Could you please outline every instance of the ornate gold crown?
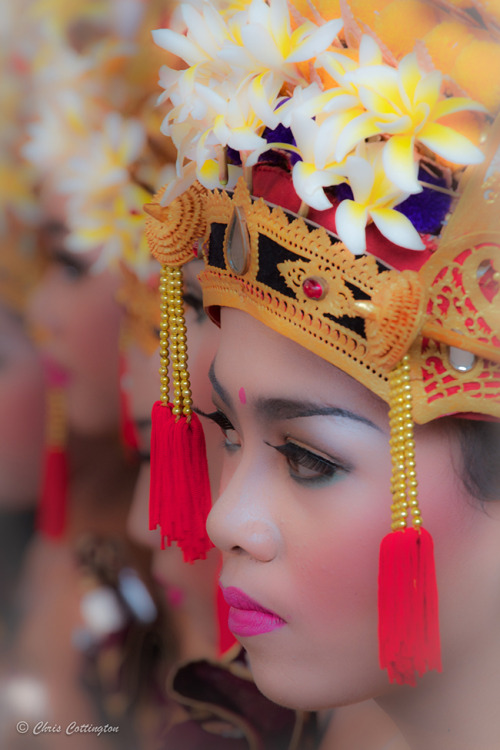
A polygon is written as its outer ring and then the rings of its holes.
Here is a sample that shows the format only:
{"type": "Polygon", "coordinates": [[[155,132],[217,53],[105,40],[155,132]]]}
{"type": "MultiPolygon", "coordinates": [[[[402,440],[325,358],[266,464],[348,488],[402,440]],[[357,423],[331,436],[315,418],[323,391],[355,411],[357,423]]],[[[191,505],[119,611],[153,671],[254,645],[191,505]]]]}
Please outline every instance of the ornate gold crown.
{"type": "Polygon", "coordinates": [[[408,353],[410,358],[414,420],[420,424],[447,414],[472,412],[500,416],[500,373],[499,306],[500,246],[498,178],[500,119],[494,127],[487,162],[466,175],[464,193],[436,251],[430,254],[419,271],[391,269],[371,255],[353,256],[334,234],[300,216],[252,197],[242,177],[233,193],[206,190],[196,183],[168,206],[149,205],[148,234],[153,253],[163,264],[177,266],[192,258],[197,241],[206,266],[200,276],[207,308],[226,306],[241,309],[345,371],[389,403],[388,372],[408,353]],[[174,244],[171,238],[178,235],[179,217],[183,217],[182,241],[174,244]]]}

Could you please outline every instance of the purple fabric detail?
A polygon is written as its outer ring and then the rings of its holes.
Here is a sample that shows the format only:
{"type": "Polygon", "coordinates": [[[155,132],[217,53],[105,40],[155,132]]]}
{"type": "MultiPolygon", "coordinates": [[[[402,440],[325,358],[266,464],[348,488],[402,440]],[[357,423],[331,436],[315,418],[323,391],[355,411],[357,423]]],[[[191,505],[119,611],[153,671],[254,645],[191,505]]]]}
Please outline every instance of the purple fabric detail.
{"type": "MultiPolygon", "coordinates": [[[[449,195],[424,187],[422,192],[409,197],[395,208],[408,218],[419,233],[430,234],[438,234],[449,209],[452,199],[449,195]]],[[[419,180],[442,187],[446,187],[445,181],[430,174],[420,168],[419,173],[419,180]]]]}
{"type": "Polygon", "coordinates": [[[236,150],[228,146],[227,151],[227,155],[228,163],[238,166],[242,166],[242,163],[239,151],[236,150]]]}
{"type": "MultiPolygon", "coordinates": [[[[260,161],[281,166],[283,161],[282,152],[278,153],[272,151],[272,144],[277,143],[285,143],[295,146],[296,142],[293,136],[291,129],[280,124],[274,129],[266,129],[263,134],[265,138],[270,145],[270,150],[263,153],[259,159],[260,161]]],[[[291,167],[298,161],[301,160],[300,156],[290,151],[286,153],[287,160],[291,167]]]]}
{"type": "MultiPolygon", "coordinates": [[[[419,233],[426,234],[438,234],[451,205],[451,196],[425,187],[422,192],[411,196],[394,208],[407,217],[419,233]]],[[[353,200],[353,193],[348,183],[342,183],[333,189],[334,196],[339,202],[348,199],[353,200]]],[[[447,186],[445,181],[430,174],[420,168],[418,176],[420,180],[443,187],[447,186]]]]}

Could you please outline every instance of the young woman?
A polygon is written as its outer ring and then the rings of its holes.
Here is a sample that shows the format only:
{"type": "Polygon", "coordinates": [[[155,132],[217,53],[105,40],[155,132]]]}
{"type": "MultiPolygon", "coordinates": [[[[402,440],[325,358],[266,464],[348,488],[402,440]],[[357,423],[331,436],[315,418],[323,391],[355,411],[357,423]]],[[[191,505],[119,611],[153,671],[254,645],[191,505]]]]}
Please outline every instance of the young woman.
{"type": "MultiPolygon", "coordinates": [[[[208,534],[223,553],[222,590],[230,607],[229,626],[246,649],[256,685],[273,701],[296,708],[320,709],[374,698],[394,720],[413,750],[494,750],[500,733],[494,704],[499,685],[498,601],[500,493],[498,461],[500,403],[497,305],[499,288],[498,199],[499,98],[472,60],[480,51],[493,67],[499,41],[493,11],[480,4],[458,10],[455,5],[418,3],[426,28],[405,24],[404,39],[396,34],[394,2],[378,13],[369,3],[357,19],[355,4],[341,3],[342,20],[325,21],[326,5],[252,1],[237,9],[185,9],[186,39],[181,42],[188,71],[161,73],[162,84],[173,105],[162,128],[178,142],[181,180],[167,191],[161,221],[179,240],[175,248],[162,247],[157,255],[173,272],[164,292],[166,309],[174,309],[176,275],[194,242],[206,265],[200,276],[206,309],[221,326],[220,344],[211,369],[215,411],[207,415],[223,429],[226,449],[221,492],[208,518],[208,534]],[[447,46],[450,27],[463,34],[452,54],[447,46]],[[206,22],[214,34],[205,45],[199,31],[206,22]]],[[[154,39],[167,50],[182,48],[179,36],[160,29],[154,39]]]]}

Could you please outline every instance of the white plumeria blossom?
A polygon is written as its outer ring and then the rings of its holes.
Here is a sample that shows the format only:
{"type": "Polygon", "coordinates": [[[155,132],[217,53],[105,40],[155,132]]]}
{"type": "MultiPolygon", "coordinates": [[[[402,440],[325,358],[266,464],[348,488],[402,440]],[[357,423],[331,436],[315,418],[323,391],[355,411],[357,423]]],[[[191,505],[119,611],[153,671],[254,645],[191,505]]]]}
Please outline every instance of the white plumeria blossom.
{"type": "Polygon", "coordinates": [[[409,196],[390,181],[384,170],[383,161],[383,143],[372,143],[361,146],[357,153],[347,157],[345,165],[347,180],[353,193],[353,200],[347,199],[340,203],[335,216],[337,234],[354,255],[366,252],[366,238],[365,231],[367,222],[370,218],[384,236],[396,245],[415,250],[423,250],[425,246],[408,218],[393,208],[409,196]]]}
{"type": "Polygon", "coordinates": [[[346,181],[345,170],[341,164],[335,162],[331,148],[322,148],[323,142],[321,135],[322,125],[315,120],[297,112],[292,118],[291,127],[297,145],[297,149],[303,159],[295,163],[292,172],[292,176],[295,189],[300,198],[308,205],[320,211],[331,208],[331,203],[323,189],[346,181]]]}
{"type": "Polygon", "coordinates": [[[353,200],[343,200],[337,208],[338,233],[348,248],[357,254],[366,251],[366,224],[372,221],[387,239],[406,248],[420,250],[424,246],[411,222],[394,207],[422,189],[418,179],[419,143],[441,158],[462,165],[477,163],[484,158],[480,150],[461,134],[437,121],[446,115],[465,110],[485,112],[481,105],[464,97],[442,97],[442,75],[437,71],[425,72],[420,68],[415,52],[405,56],[396,67],[385,63],[381,49],[369,33],[362,36],[356,56],[336,38],[343,26],[342,18],[322,23],[318,14],[312,15],[317,23],[301,18],[296,12],[297,27],[292,31],[289,0],[190,0],[180,5],[175,28],[152,32],[157,45],[182,58],[188,67],[183,70],[160,69],[161,102],[169,100],[172,106],[162,125],[162,132],[171,137],[178,151],[177,169],[178,183],[165,192],[162,202],[165,206],[198,178],[207,187],[220,187],[229,169],[229,186],[242,168],[226,164],[225,148],[239,151],[243,168],[255,165],[263,153],[271,149],[292,152],[300,158],[292,168],[293,186],[304,204],[320,211],[333,207],[327,190],[345,182],[353,190],[353,200]],[[266,128],[274,130],[280,126],[289,128],[296,144],[266,142],[266,128]]]}
{"type": "Polygon", "coordinates": [[[207,177],[205,164],[217,160],[221,147],[228,146],[243,153],[243,158],[251,166],[268,146],[262,136],[263,128],[276,126],[281,122],[276,110],[281,89],[285,82],[296,84],[303,81],[295,63],[312,59],[330,45],[342,27],[342,20],[333,21],[319,27],[309,21],[292,32],[287,0],[276,0],[269,5],[262,0],[251,0],[243,10],[233,8],[226,15],[221,13],[207,0],[200,9],[190,4],[182,6],[181,15],[187,29],[186,36],[170,29],[153,31],[154,42],[168,51],[181,57],[189,66],[187,70],[171,71],[165,67],[160,70],[160,85],[165,89],[158,101],[169,98],[174,106],[162,124],[162,132],[171,137],[178,150],[178,173],[183,172],[182,166],[186,158],[197,159],[197,178],[207,177]]]}
{"type": "Polygon", "coordinates": [[[481,105],[464,97],[455,97],[439,100],[442,78],[440,71],[423,73],[418,64],[416,53],[410,53],[403,58],[396,69],[386,65],[363,67],[346,74],[345,78],[357,85],[360,98],[366,112],[358,117],[350,126],[351,135],[336,156],[340,159],[361,140],[377,134],[391,134],[384,151],[384,168],[394,183],[411,193],[416,193],[422,189],[418,182],[415,155],[415,140],[419,141],[443,158],[462,164],[473,164],[481,162],[484,157],[481,151],[466,138],[449,127],[435,122],[443,116],[464,110],[486,111],[481,105]]]}
{"type": "Polygon", "coordinates": [[[145,132],[140,122],[133,119],[127,120],[116,112],[110,112],[105,119],[102,132],[91,132],[87,140],[82,145],[81,152],[68,161],[66,178],[61,180],[60,189],[78,203],[78,210],[83,210],[92,202],[101,203],[107,195],[113,196],[129,182],[128,167],[134,163],[140,155],[145,143],[145,132]]]}

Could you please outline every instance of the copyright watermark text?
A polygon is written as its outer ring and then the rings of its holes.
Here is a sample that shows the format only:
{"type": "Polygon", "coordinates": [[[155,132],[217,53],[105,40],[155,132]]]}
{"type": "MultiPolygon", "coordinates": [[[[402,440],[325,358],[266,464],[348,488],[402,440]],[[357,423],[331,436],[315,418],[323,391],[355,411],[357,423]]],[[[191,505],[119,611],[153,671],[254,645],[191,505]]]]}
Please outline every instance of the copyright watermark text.
{"type": "Polygon", "coordinates": [[[43,734],[64,734],[68,736],[75,734],[93,734],[96,736],[100,736],[104,734],[119,733],[119,727],[107,724],[103,725],[96,725],[88,723],[82,724],[75,722],[71,722],[66,725],[56,724],[51,724],[46,721],[40,721],[31,726],[25,721],[19,721],[16,726],[17,732],[24,735],[30,732],[35,736],[43,734]]]}

